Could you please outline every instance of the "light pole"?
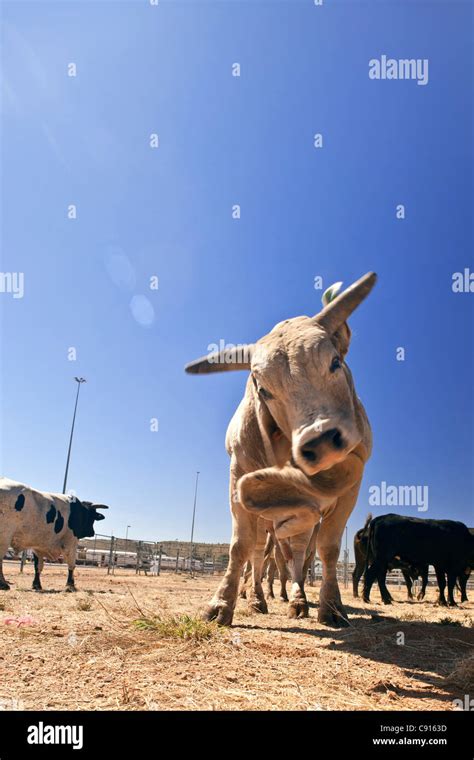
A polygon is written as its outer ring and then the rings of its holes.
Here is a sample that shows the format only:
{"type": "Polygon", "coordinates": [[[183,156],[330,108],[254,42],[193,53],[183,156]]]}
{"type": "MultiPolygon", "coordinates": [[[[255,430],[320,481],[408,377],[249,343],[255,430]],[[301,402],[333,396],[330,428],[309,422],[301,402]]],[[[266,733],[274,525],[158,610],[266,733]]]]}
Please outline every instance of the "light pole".
{"type": "Polygon", "coordinates": [[[74,379],[78,384],[75,404],[70,436],[68,452],[65,473],[62,493],[65,494],[66,490],[68,473],[71,451],[74,429],[79,395],[81,384],[86,382],[86,379],[81,377],[75,377],[74,379]]]}
{"type": "Polygon", "coordinates": [[[126,528],[126,535],[125,539],[127,542],[128,538],[128,531],[131,526],[132,525],[127,525],[126,528]]]}
{"type": "Polygon", "coordinates": [[[195,518],[197,495],[199,473],[201,472],[197,471],[196,474],[195,488],[193,510],[192,522],[191,533],[191,538],[190,561],[190,567],[191,577],[193,574],[193,544],[194,532],[195,518]]]}
{"type": "Polygon", "coordinates": [[[344,562],[344,588],[347,588],[348,584],[348,563],[349,559],[348,546],[348,529],[346,524],[345,531],[345,539],[344,562]]]}

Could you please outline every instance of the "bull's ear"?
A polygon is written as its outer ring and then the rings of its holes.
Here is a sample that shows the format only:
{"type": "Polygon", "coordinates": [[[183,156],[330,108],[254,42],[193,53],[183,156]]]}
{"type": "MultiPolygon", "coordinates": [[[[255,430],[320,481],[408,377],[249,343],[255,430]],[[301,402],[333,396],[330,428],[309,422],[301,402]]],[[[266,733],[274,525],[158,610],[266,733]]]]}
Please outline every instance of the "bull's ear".
{"type": "MultiPolygon", "coordinates": [[[[347,353],[349,347],[351,336],[351,331],[347,322],[344,322],[332,335],[332,340],[341,358],[344,358],[347,353]]],[[[322,297],[322,304],[324,308],[336,298],[342,286],[342,282],[335,283],[325,290],[322,297]]]]}
{"type": "Polygon", "coordinates": [[[98,513],[96,513],[94,517],[94,521],[100,521],[105,519],[105,515],[98,513]]]}
{"type": "Polygon", "coordinates": [[[336,332],[332,334],[331,339],[338,352],[343,360],[348,351],[352,334],[349,326],[346,321],[341,326],[336,332]]]}
{"type": "Polygon", "coordinates": [[[369,272],[344,291],[328,301],[321,312],[314,317],[314,321],[321,326],[331,335],[335,334],[340,327],[344,324],[352,313],[368,295],[376,283],[377,277],[375,273],[369,272]]]}
{"type": "Polygon", "coordinates": [[[248,511],[255,512],[268,519],[280,519],[284,510],[299,509],[306,507],[317,512],[318,507],[310,479],[300,470],[289,466],[280,469],[275,467],[259,470],[244,476],[239,480],[237,486],[239,500],[248,511]]]}
{"type": "Polygon", "coordinates": [[[185,366],[185,372],[192,374],[204,374],[237,370],[250,370],[250,366],[253,347],[253,344],[245,344],[210,353],[207,355],[191,362],[185,366]]]}

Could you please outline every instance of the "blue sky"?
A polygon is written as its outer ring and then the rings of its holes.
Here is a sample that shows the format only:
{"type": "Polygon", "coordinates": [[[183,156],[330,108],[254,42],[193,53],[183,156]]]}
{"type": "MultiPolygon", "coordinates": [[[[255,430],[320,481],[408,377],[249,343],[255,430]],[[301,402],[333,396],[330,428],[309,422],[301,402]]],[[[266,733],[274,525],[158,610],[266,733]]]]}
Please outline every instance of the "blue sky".
{"type": "MultiPolygon", "coordinates": [[[[81,395],[68,484],[80,497],[110,504],[104,531],[143,539],[189,539],[195,470],[201,470],[195,538],[200,541],[227,541],[231,535],[227,495],[228,460],[224,445],[225,429],[243,392],[247,373],[189,378],[183,364],[205,353],[209,343],[254,341],[281,319],[319,311],[321,292],[314,289],[314,277],[322,276],[325,287],[339,279],[346,285],[371,268],[379,273],[379,284],[351,321],[354,334],[348,361],[374,430],[374,450],[349,527],[350,537],[366,516],[371,484],[428,485],[430,509],[421,516],[456,518],[473,525],[473,294],[452,292],[452,273],[474,268],[472,224],[472,5],[459,2],[324,2],[179,2],[38,2],[3,2],[2,203],[2,272],[24,272],[24,298],[2,293],[1,425],[3,474],[44,490],[61,490],[77,374],[88,378],[81,395]],[[429,83],[369,80],[368,61],[381,57],[429,59],[429,83]],[[406,219],[396,219],[396,204],[405,204],[406,219]],[[323,149],[313,147],[313,134],[323,134],[323,149]],[[232,219],[232,204],[241,204],[241,219],[232,219]],[[76,204],[77,219],[67,219],[68,205],[76,204]],[[159,134],[159,148],[150,148],[150,134],[159,134]],[[159,432],[150,432],[150,418],[159,418],[159,432]],[[395,360],[399,346],[406,348],[405,362],[395,360]],[[159,276],[159,290],[149,289],[151,276],[159,276]],[[232,63],[241,64],[241,77],[232,77],[232,63]],[[76,63],[77,76],[68,77],[69,63],[76,63]],[[77,361],[67,360],[70,347],[76,348],[77,361]]],[[[417,515],[414,506],[397,509],[373,508],[375,514],[391,511],[417,515]]]]}

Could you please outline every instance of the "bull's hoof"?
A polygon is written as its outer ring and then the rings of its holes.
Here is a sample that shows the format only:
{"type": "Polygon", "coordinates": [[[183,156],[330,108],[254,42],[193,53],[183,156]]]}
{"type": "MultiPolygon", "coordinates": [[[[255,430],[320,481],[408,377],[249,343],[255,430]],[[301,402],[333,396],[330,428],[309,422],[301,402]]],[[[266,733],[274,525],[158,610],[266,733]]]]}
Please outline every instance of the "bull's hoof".
{"type": "Polygon", "coordinates": [[[288,602],[288,596],[285,592],[285,594],[280,594],[279,599],[280,601],[284,602],[288,602]]]}
{"type": "Polygon", "coordinates": [[[67,592],[76,592],[77,589],[76,589],[75,585],[71,584],[67,584],[65,590],[67,592]]]}
{"type": "Polygon", "coordinates": [[[385,605],[389,605],[392,604],[393,600],[391,597],[386,597],[382,600],[385,605]]]}
{"type": "Polygon", "coordinates": [[[10,585],[5,581],[0,581],[0,590],[1,590],[5,591],[10,590],[10,585]]]}
{"type": "Polygon", "coordinates": [[[370,599],[369,595],[364,594],[362,598],[364,603],[368,604],[370,603],[370,599]]]}
{"type": "Polygon", "coordinates": [[[320,607],[318,613],[318,622],[324,625],[337,628],[348,627],[349,623],[346,611],[342,606],[330,605],[332,606],[320,607]]]}
{"type": "Polygon", "coordinates": [[[267,604],[265,598],[253,598],[249,603],[249,611],[255,612],[263,614],[268,614],[268,609],[267,604]]]}
{"type": "Polygon", "coordinates": [[[208,622],[216,620],[217,624],[223,626],[229,626],[232,624],[233,616],[233,610],[224,601],[216,604],[210,604],[204,612],[202,616],[202,619],[208,622]]]}
{"type": "Polygon", "coordinates": [[[359,594],[357,593],[353,593],[353,598],[359,598],[359,594]]]}
{"type": "Polygon", "coordinates": [[[41,592],[43,590],[41,584],[33,584],[32,587],[33,590],[39,592],[41,592]]]}
{"type": "Polygon", "coordinates": [[[452,601],[450,601],[448,606],[453,607],[457,607],[458,605],[454,600],[452,601]]]}
{"type": "Polygon", "coordinates": [[[275,598],[273,590],[269,590],[267,593],[267,599],[273,599],[275,598]]]}
{"type": "Polygon", "coordinates": [[[288,618],[297,618],[299,619],[306,618],[309,616],[309,609],[307,601],[302,599],[297,599],[291,601],[289,605],[288,612],[288,618]]]}
{"type": "Polygon", "coordinates": [[[240,590],[239,596],[241,599],[245,599],[247,598],[247,594],[245,589],[241,591],[240,590]]]}
{"type": "Polygon", "coordinates": [[[444,606],[444,607],[448,606],[446,600],[444,599],[438,599],[437,605],[438,604],[440,606],[444,606]]]}
{"type": "Polygon", "coordinates": [[[420,591],[417,596],[417,600],[420,601],[422,601],[423,600],[425,596],[424,592],[422,592],[420,591]]]}

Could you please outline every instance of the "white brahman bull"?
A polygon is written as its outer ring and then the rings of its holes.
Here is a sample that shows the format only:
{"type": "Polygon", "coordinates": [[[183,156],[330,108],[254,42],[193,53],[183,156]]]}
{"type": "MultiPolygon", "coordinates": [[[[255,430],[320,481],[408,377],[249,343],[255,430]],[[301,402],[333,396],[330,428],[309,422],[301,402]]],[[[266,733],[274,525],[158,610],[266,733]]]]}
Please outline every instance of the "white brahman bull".
{"type": "Polygon", "coordinates": [[[216,619],[219,624],[231,624],[238,593],[240,575],[245,562],[252,561],[252,588],[249,600],[252,607],[261,612],[267,611],[262,585],[262,570],[267,528],[273,530],[283,552],[292,580],[289,609],[290,617],[303,617],[309,613],[303,586],[303,570],[308,545],[316,523],[321,522],[317,538],[317,551],[322,563],[323,575],[318,616],[320,623],[337,626],[347,625],[347,616],[341,601],[336,574],[336,568],[343,531],[357,498],[365,463],[370,455],[372,443],[370,426],[364,409],[356,394],[352,377],[345,360],[351,334],[346,320],[371,291],[376,281],[375,273],[368,273],[336,297],[340,282],[327,292],[325,307],[314,317],[296,317],[277,324],[271,332],[250,346],[239,346],[205,356],[185,366],[188,373],[200,374],[238,369],[250,371],[245,394],[228,428],[225,445],[230,456],[230,496],[233,530],[227,571],[205,614],[207,619],[216,619]]]}

